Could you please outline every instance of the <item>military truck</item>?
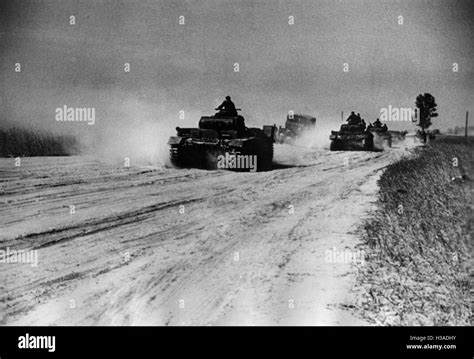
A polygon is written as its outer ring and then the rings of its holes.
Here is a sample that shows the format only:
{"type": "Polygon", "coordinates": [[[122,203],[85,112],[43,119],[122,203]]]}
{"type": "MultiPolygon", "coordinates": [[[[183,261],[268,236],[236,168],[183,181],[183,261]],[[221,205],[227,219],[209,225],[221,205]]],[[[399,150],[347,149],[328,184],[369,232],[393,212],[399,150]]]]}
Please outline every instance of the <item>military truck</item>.
{"type": "Polygon", "coordinates": [[[228,113],[220,111],[213,115],[201,117],[197,128],[186,128],[176,127],[177,134],[169,139],[168,143],[170,147],[170,161],[176,167],[191,167],[212,170],[221,168],[239,171],[266,171],[272,169],[273,153],[273,147],[276,128],[271,125],[262,128],[246,127],[244,116],[233,113],[228,113]]]}
{"type": "Polygon", "coordinates": [[[297,114],[288,114],[285,124],[285,127],[279,127],[276,133],[276,137],[275,139],[277,143],[294,143],[295,139],[302,135],[305,131],[309,131],[314,130],[316,123],[316,118],[307,115],[297,114]]]}

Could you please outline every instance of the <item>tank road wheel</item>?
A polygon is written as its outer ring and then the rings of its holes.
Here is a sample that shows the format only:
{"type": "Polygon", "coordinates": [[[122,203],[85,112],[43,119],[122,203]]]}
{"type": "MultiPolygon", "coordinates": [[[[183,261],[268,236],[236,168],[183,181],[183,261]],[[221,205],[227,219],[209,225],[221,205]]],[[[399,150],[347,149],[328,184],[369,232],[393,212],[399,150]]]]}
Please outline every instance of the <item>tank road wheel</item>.
{"type": "Polygon", "coordinates": [[[256,167],[257,165],[256,171],[268,171],[272,169],[273,153],[273,143],[265,139],[255,139],[250,142],[248,149],[244,150],[245,154],[251,155],[252,156],[256,156],[256,167]]]}
{"type": "Polygon", "coordinates": [[[365,140],[364,139],[363,149],[367,151],[374,151],[374,141],[373,137],[372,137],[365,140]]]}
{"type": "Polygon", "coordinates": [[[225,152],[221,149],[215,148],[211,147],[213,148],[210,148],[205,151],[204,160],[204,168],[208,170],[214,170],[221,169],[218,167],[219,157],[221,155],[225,156],[225,152]]]}
{"type": "MultiPolygon", "coordinates": [[[[258,139],[260,140],[253,140],[246,142],[243,148],[235,149],[235,153],[243,156],[247,156],[251,157],[251,160],[254,167],[256,164],[256,171],[267,171],[272,169],[273,155],[273,144],[271,141],[258,139]],[[256,158],[256,163],[252,161],[256,158]]],[[[235,169],[238,171],[250,172],[250,164],[250,160],[246,160],[246,168],[235,169]]]]}
{"type": "Polygon", "coordinates": [[[267,171],[272,170],[273,154],[273,143],[269,141],[264,141],[266,142],[261,143],[259,147],[259,150],[257,154],[257,171],[267,171]]]}
{"type": "Polygon", "coordinates": [[[338,144],[336,140],[332,140],[330,144],[330,151],[338,151],[339,149],[339,148],[338,144]]]}
{"type": "Polygon", "coordinates": [[[203,149],[196,146],[185,146],[175,145],[170,147],[170,160],[172,165],[179,168],[204,168],[206,164],[205,151],[204,153],[203,149]]]}
{"type": "Polygon", "coordinates": [[[170,160],[171,164],[175,167],[183,167],[184,163],[183,162],[183,158],[182,149],[179,145],[177,146],[171,146],[170,149],[170,160]]]}

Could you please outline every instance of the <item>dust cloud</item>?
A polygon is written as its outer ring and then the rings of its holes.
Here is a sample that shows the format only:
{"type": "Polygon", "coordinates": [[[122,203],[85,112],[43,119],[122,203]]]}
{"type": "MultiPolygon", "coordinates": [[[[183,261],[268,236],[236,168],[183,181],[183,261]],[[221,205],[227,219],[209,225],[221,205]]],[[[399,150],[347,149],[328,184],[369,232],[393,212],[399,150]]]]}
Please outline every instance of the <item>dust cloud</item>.
{"type": "Polygon", "coordinates": [[[98,113],[97,125],[81,137],[81,154],[91,156],[108,163],[124,162],[126,158],[130,158],[130,165],[152,166],[160,168],[170,165],[169,158],[169,149],[167,144],[169,137],[175,134],[177,126],[187,127],[196,125],[199,114],[195,113],[187,113],[185,119],[179,119],[178,113],[172,113],[164,110],[157,104],[135,98],[129,98],[113,108],[106,108],[102,107],[98,113]]]}
{"type": "Polygon", "coordinates": [[[324,118],[324,119],[317,118],[315,129],[305,132],[295,140],[293,144],[275,144],[274,161],[276,164],[288,166],[305,166],[308,162],[307,156],[313,149],[329,150],[330,142],[329,137],[332,130],[337,130],[340,123],[337,119],[324,118]]]}
{"type": "Polygon", "coordinates": [[[329,137],[332,130],[338,130],[338,124],[334,121],[330,121],[322,119],[317,119],[315,128],[312,130],[304,132],[300,137],[295,140],[295,146],[303,147],[309,149],[313,148],[322,149],[329,149],[330,143],[329,137]]]}

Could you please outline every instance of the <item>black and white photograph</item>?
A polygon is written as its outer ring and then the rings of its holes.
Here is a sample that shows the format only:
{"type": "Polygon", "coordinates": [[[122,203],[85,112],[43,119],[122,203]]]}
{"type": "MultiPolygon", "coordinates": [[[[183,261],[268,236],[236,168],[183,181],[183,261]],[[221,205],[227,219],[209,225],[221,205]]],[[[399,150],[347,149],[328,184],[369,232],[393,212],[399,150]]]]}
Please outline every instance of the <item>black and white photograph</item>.
{"type": "MultiPolygon", "coordinates": [[[[168,326],[283,327],[472,327],[474,130],[474,1],[463,0],[2,0],[0,7],[1,101],[0,136],[0,325],[4,327],[164,327],[168,326]]],[[[453,337],[422,338],[412,335],[402,344],[408,353],[427,344],[449,356],[456,348],[453,337]]],[[[42,340],[26,333],[14,345],[23,350],[54,348],[54,341],[42,340]]]]}

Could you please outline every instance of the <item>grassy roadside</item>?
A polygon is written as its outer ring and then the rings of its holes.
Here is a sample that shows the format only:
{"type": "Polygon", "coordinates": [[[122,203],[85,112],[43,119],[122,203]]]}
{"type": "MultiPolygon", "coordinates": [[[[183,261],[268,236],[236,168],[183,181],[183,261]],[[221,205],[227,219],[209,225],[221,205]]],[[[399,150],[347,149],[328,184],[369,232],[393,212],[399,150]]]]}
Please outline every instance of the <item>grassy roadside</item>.
{"type": "Polygon", "coordinates": [[[474,138],[440,137],[424,148],[415,149],[414,157],[402,159],[390,165],[379,180],[380,192],[376,210],[364,225],[363,240],[368,247],[366,263],[359,272],[358,279],[362,296],[359,306],[363,317],[377,325],[470,325],[471,315],[470,273],[472,273],[472,226],[474,222],[471,192],[474,176],[474,138]],[[467,175],[469,179],[460,179],[461,175],[467,175]]]}
{"type": "Polygon", "coordinates": [[[53,134],[45,131],[32,130],[16,127],[7,129],[0,129],[0,157],[11,157],[18,156],[22,157],[39,156],[65,156],[78,153],[78,142],[74,136],[53,134]]]}

